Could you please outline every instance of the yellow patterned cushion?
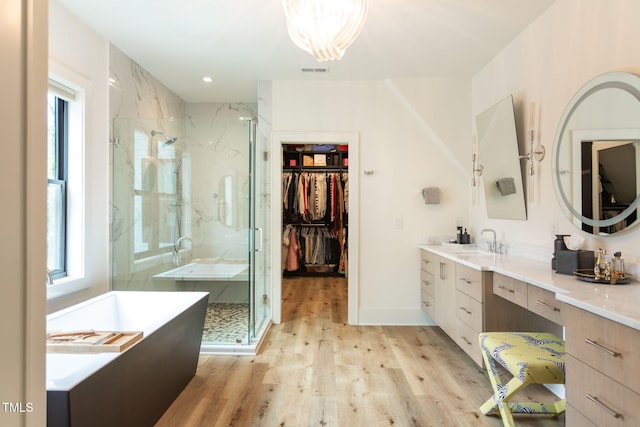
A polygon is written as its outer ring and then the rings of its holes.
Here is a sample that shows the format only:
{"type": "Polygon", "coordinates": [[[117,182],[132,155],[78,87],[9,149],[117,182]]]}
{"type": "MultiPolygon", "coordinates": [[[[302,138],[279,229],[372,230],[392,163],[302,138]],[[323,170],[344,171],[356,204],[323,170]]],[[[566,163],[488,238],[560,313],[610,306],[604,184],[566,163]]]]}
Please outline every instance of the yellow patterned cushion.
{"type": "Polygon", "coordinates": [[[513,332],[490,332],[480,334],[480,344],[483,350],[487,351],[491,356],[514,376],[524,383],[553,384],[564,384],[565,357],[564,341],[553,334],[547,333],[513,332]]]}

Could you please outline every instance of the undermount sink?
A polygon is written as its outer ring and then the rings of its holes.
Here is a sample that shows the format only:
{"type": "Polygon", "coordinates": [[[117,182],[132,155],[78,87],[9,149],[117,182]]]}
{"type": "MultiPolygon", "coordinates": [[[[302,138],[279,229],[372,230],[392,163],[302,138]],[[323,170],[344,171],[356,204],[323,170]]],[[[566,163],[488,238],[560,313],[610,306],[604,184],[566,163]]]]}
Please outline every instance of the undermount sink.
{"type": "Polygon", "coordinates": [[[452,255],[453,254],[457,256],[489,256],[493,254],[490,252],[478,249],[461,249],[463,250],[458,250],[452,251],[452,255]]]}

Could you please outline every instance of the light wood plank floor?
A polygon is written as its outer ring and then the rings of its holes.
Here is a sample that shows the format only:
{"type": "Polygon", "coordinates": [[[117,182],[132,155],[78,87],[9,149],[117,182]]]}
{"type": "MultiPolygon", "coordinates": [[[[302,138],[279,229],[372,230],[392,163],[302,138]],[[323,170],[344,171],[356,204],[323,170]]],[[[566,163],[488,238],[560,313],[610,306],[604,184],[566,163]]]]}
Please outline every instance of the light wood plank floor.
{"type": "MultiPolygon", "coordinates": [[[[158,422],[156,426],[295,426],[502,426],[500,418],[483,416],[477,409],[491,393],[488,377],[437,327],[347,326],[347,282],[340,278],[294,278],[283,280],[283,323],[272,326],[262,351],[256,356],[201,356],[196,376],[158,422]]],[[[547,427],[564,425],[564,417],[553,418],[542,416],[525,419],[516,416],[517,425],[547,427]]],[[[534,399],[526,389],[521,400],[534,399]]]]}

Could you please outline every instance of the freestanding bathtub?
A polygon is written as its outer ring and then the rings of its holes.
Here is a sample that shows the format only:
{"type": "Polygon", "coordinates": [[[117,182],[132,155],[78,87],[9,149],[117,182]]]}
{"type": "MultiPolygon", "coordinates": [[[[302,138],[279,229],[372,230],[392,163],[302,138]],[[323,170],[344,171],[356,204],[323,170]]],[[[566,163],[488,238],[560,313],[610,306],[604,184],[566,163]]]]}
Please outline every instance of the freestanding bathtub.
{"type": "Polygon", "coordinates": [[[47,331],[65,332],[83,330],[110,331],[143,331],[143,339],[121,353],[46,353],[47,421],[48,427],[67,426],[151,426],[158,420],[196,373],[208,296],[208,292],[149,292],[113,291],[47,316],[47,331]]]}

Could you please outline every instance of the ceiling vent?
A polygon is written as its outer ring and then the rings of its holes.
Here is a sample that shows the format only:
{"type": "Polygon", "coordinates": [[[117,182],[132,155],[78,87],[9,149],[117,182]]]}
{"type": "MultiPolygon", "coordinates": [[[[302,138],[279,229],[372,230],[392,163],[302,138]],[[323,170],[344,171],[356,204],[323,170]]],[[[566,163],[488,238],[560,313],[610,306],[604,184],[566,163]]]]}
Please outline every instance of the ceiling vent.
{"type": "Polygon", "coordinates": [[[300,68],[303,73],[327,73],[329,72],[329,68],[327,67],[313,66],[304,66],[300,68]]]}

